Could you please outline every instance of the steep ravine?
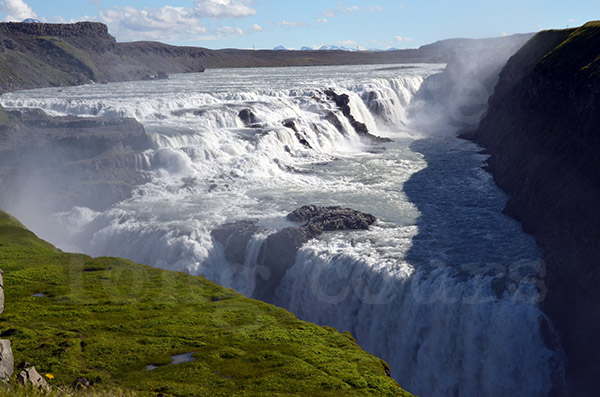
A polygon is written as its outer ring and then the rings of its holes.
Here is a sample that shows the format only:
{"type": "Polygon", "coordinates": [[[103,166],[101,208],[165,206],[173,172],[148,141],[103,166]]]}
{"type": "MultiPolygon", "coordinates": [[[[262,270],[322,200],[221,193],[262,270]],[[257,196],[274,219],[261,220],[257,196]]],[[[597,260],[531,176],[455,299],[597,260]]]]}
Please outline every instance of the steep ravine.
{"type": "Polygon", "coordinates": [[[548,292],[541,305],[557,327],[568,362],[567,374],[571,395],[595,395],[600,384],[600,344],[598,340],[600,333],[600,250],[600,133],[600,22],[590,22],[577,29],[540,32],[521,48],[504,66],[494,93],[489,102],[489,108],[478,129],[471,138],[490,152],[489,169],[498,185],[511,196],[504,212],[522,222],[523,228],[533,235],[543,250],[547,276],[538,286],[543,295],[548,292]]]}

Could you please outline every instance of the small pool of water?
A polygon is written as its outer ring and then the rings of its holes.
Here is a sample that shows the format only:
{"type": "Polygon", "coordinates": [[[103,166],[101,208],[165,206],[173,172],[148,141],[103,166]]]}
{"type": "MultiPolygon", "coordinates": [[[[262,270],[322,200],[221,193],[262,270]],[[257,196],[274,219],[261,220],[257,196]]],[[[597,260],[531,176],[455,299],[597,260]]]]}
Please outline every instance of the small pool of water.
{"type": "MultiPolygon", "coordinates": [[[[175,365],[194,361],[194,359],[192,355],[194,352],[189,352],[191,353],[186,353],[184,354],[171,356],[172,361],[169,365],[175,365]]],[[[151,371],[157,368],[163,366],[156,366],[151,364],[146,367],[146,371],[151,371]]]]}

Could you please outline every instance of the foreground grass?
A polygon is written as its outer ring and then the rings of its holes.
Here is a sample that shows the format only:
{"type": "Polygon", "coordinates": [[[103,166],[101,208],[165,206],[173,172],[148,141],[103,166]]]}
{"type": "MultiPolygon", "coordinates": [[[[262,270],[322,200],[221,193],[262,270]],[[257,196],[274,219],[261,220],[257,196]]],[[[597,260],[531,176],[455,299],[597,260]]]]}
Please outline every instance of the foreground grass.
{"type": "Polygon", "coordinates": [[[138,395],[155,395],[159,393],[181,396],[256,395],[409,395],[385,374],[386,363],[362,350],[349,335],[301,321],[285,310],[247,298],[199,277],[147,267],[117,258],[92,258],[82,255],[64,253],[38,238],[9,216],[0,211],[0,267],[4,270],[5,312],[0,317],[1,337],[10,339],[16,362],[27,361],[33,364],[42,375],[49,373],[55,377],[49,382],[54,386],[68,387],[78,377],[83,376],[94,382],[98,388],[106,387],[138,395]],[[171,355],[193,352],[194,361],[170,366],[171,355]],[[150,372],[145,369],[150,364],[160,366],[150,372]]]}

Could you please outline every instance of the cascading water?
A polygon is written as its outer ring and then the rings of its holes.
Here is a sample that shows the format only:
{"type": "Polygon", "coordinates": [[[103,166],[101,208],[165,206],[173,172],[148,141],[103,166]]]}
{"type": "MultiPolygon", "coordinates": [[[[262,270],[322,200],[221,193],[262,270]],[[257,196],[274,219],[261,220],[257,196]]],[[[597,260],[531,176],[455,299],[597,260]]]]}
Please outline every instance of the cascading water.
{"type": "Polygon", "coordinates": [[[303,246],[275,293],[275,303],[296,313],[299,318],[351,332],[362,347],[390,362],[393,376],[409,391],[423,395],[544,395],[562,388],[564,380],[561,357],[555,346],[546,346],[554,332],[537,306],[543,298],[543,266],[532,238],[523,234],[518,224],[500,214],[506,199],[481,168],[485,160],[474,145],[457,139],[451,130],[418,128],[422,119],[439,118],[428,105],[413,106],[414,98],[425,78],[444,69],[439,65],[414,65],[394,69],[369,66],[211,70],[203,74],[172,76],[170,80],[35,90],[4,95],[1,104],[7,108],[38,107],[51,114],[72,114],[84,116],[130,116],[143,123],[155,146],[136,159],[136,166],[150,172],[152,181],[138,188],[133,197],[99,213],[80,207],[52,216],[69,231],[64,235],[41,235],[62,247],[77,248],[89,254],[122,256],[149,265],[199,274],[251,296],[261,269],[256,260],[267,235],[290,225],[284,215],[303,204],[338,205],[374,214],[379,221],[367,231],[327,233],[303,246]],[[222,247],[210,234],[222,223],[253,219],[262,231],[254,235],[247,245],[243,264],[229,264],[222,247]],[[361,137],[325,92],[329,89],[348,96],[351,115],[373,134],[394,139],[391,143],[374,143],[361,137]]]}

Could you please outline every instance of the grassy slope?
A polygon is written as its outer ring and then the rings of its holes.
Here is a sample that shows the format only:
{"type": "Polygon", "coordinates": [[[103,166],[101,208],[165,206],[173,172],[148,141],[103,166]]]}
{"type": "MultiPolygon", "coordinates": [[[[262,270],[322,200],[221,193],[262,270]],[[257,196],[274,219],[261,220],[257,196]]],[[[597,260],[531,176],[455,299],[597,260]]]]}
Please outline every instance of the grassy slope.
{"type": "Polygon", "coordinates": [[[591,21],[572,31],[568,38],[547,54],[545,56],[540,63],[539,67],[542,72],[560,75],[571,73],[578,70],[579,73],[584,73],[588,75],[592,75],[600,71],[600,40],[597,39],[600,35],[600,21],[591,21]]]}
{"type": "Polygon", "coordinates": [[[84,376],[106,386],[136,391],[143,395],[156,395],[158,389],[169,395],[272,395],[277,394],[330,395],[356,395],[372,393],[379,395],[409,395],[385,374],[385,362],[362,351],[349,335],[301,321],[285,310],[247,298],[199,277],[147,267],[117,258],[91,258],[83,255],[63,253],[37,237],[8,215],[0,211],[0,249],[6,297],[4,314],[0,316],[2,336],[11,340],[16,362],[23,360],[33,363],[40,372],[54,374],[53,385],[69,385],[77,376],[84,376]],[[195,362],[160,367],[146,372],[146,364],[169,364],[170,356],[194,351],[195,362]],[[32,297],[37,293],[43,293],[46,297],[32,297]]]}

